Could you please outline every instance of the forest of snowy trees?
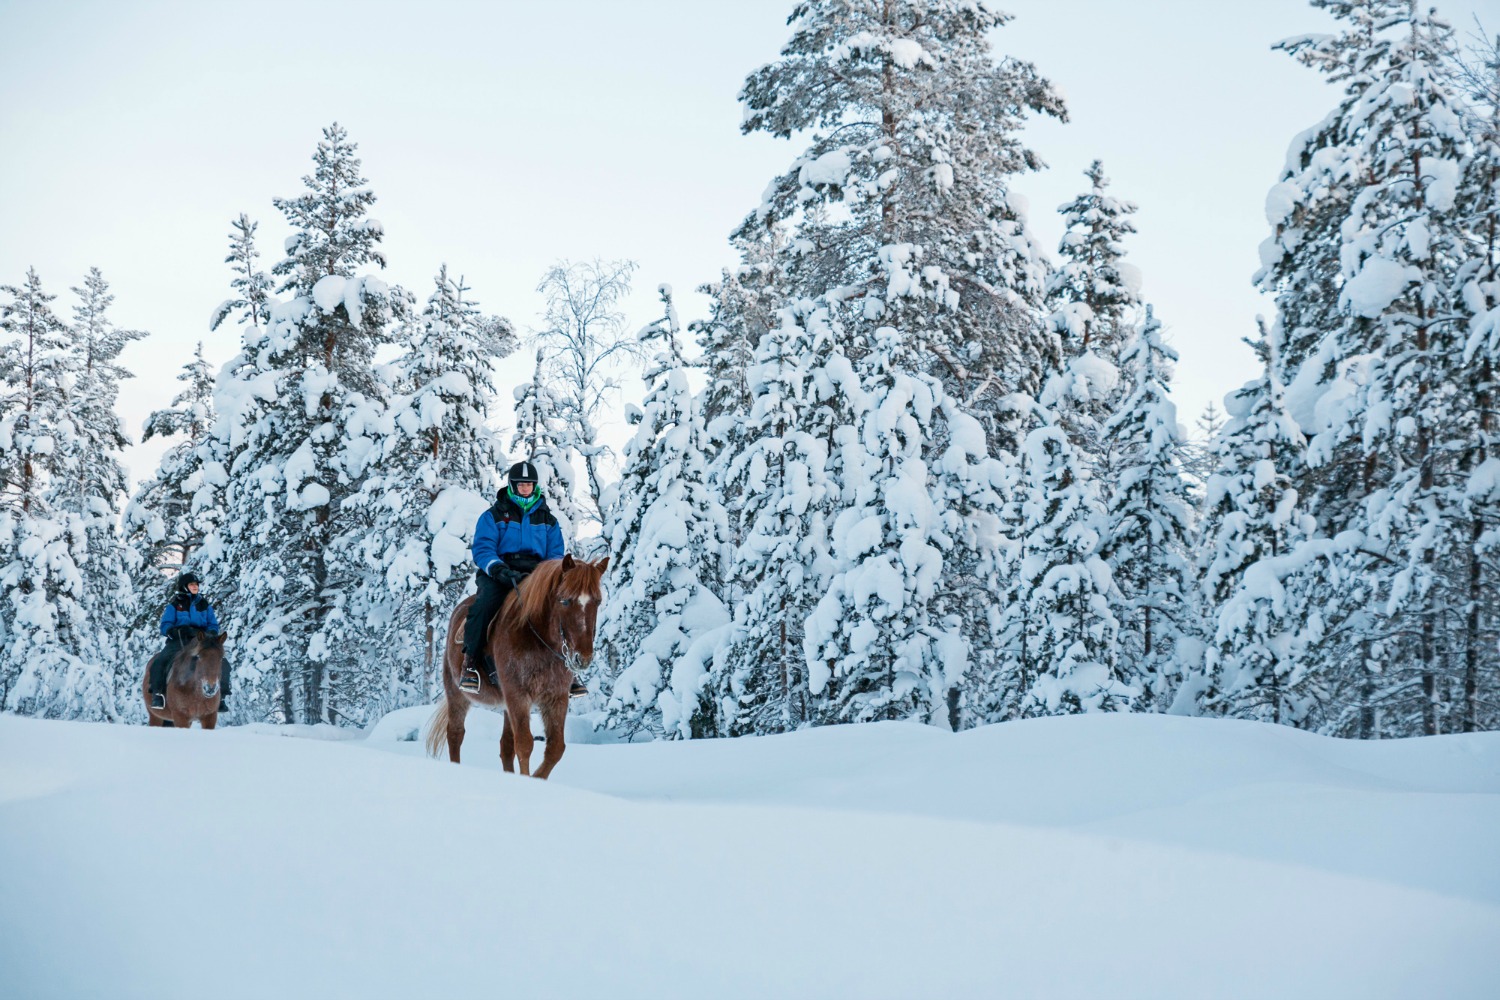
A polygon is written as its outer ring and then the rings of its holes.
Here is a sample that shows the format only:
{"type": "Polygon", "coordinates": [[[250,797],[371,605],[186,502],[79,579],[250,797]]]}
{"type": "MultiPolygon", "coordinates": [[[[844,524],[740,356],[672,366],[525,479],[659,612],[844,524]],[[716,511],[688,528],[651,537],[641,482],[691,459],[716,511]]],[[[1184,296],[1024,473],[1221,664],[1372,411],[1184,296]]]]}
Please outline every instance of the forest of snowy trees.
{"type": "Polygon", "coordinates": [[[1061,213],[1067,231],[1054,253],[1036,243],[1016,186],[1045,164],[1019,137],[1031,117],[1067,118],[1066,104],[1037,67],[993,51],[1008,16],[971,0],[806,0],[795,5],[785,48],[744,80],[743,129],[789,140],[795,155],[729,237],[740,262],[706,286],[709,314],[684,324],[666,284],[659,318],[628,323],[620,305],[634,277],[629,261],[537,263],[548,311],[531,339],[479,306],[456,268],[444,267],[418,292],[384,280],[383,231],[355,144],[338,124],[325,129],[300,193],[274,202],[294,234],[266,270],[251,217],[229,222],[225,284],[205,336],[238,338],[238,354],[217,372],[200,353],[180,371],[181,390],[141,431],[171,442],[157,469],[132,489],[121,462],[132,435],[116,413],[122,349],[148,334],[115,325],[107,279],[91,269],[65,317],[34,270],[2,289],[0,325],[0,706],[36,716],[141,722],[140,676],[173,575],[186,566],[202,575],[229,634],[236,689],[231,719],[360,724],[431,697],[448,613],[472,584],[468,537],[511,460],[533,460],[575,553],[611,557],[590,685],[599,724],[665,738],[729,737],[834,723],[907,718],[953,728],[1063,712],[1127,711],[1232,716],[1369,739],[1500,727],[1500,454],[1491,454],[1500,352],[1500,41],[1476,46],[1412,0],[1309,0],[1337,20],[1335,33],[1289,39],[1278,47],[1338,86],[1338,106],[1291,141],[1281,177],[1271,178],[1256,286],[1275,299],[1275,316],[1245,323],[1262,370],[1199,423],[1208,438],[1191,441],[1170,398],[1177,355],[1128,258],[1135,211],[1096,160],[1061,213]],[[622,370],[641,372],[647,391],[618,456],[602,433],[622,370]],[[528,382],[500,385],[494,362],[525,349],[536,353],[528,382]]]}

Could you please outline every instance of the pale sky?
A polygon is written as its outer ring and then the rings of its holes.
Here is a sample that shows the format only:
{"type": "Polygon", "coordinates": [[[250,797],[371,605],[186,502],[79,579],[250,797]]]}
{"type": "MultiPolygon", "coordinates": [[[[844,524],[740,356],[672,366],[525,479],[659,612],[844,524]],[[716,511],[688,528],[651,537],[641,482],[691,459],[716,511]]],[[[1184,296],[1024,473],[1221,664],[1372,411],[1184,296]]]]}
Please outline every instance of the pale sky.
{"type": "MultiPolygon", "coordinates": [[[[242,210],[259,222],[264,266],[275,263],[288,230],[271,199],[300,193],[322,127],[337,119],[357,142],[385,231],[386,279],[427,295],[440,262],[466,277],[483,309],[509,317],[523,331],[540,318],[536,282],[556,259],[630,258],[641,264],[628,314],[634,327],[656,318],[656,285],[673,284],[684,322],[705,315],[706,299],[690,291],[733,261],[726,237],[801,146],[739,132],[738,90],[749,71],[777,57],[793,0],[581,0],[541,2],[103,2],[0,0],[0,284],[19,284],[35,265],[60,317],[71,320],[72,287],[95,265],[113,285],[116,324],[152,331],[121,359],[138,376],[123,387],[120,409],[134,438],[150,410],[168,404],[197,340],[216,364],[238,351],[237,330],[207,331],[211,310],[228,295],[228,224],[242,210]]],[[[995,35],[996,52],[1032,60],[1069,100],[1070,124],[1039,123],[1027,136],[1050,169],[1015,181],[1041,244],[1052,253],[1063,228],[1055,208],[1081,191],[1089,161],[1101,157],[1115,194],[1140,205],[1129,257],[1181,357],[1175,393],[1183,424],[1254,374],[1251,353],[1239,341],[1270,306],[1249,285],[1267,229],[1263,206],[1293,137],[1332,110],[1337,92],[1270,45],[1287,36],[1329,29],[1331,20],[1301,0],[998,0],[1016,21],[995,35]]],[[[1492,32],[1500,23],[1500,0],[1439,0],[1438,7],[1466,34],[1478,13],[1492,32]]],[[[134,479],[148,474],[162,449],[154,442],[128,452],[134,479]]],[[[505,368],[508,379],[525,379],[530,360],[505,368]]]]}

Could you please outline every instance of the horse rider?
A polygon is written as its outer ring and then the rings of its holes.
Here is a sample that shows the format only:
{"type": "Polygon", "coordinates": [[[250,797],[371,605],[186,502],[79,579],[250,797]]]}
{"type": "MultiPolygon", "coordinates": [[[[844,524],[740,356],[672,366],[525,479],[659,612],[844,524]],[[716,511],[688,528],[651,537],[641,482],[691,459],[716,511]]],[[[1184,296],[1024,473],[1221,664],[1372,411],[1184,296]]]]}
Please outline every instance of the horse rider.
{"type": "MultiPolygon", "coordinates": [[[[201,581],[196,573],[187,572],[179,574],[174,591],[161,616],[159,631],[167,640],[166,645],[153,659],[150,665],[151,708],[164,710],[167,675],[172,660],[191,638],[194,630],[202,630],[211,635],[219,632],[219,624],[213,607],[205,597],[200,595],[201,581]]],[[[221,664],[220,697],[220,709],[225,708],[230,692],[229,664],[226,658],[221,664]]]]}
{"type": "MultiPolygon", "coordinates": [[[[538,485],[537,467],[524,461],[510,466],[507,486],[498,492],[495,503],[480,516],[475,527],[471,549],[476,568],[477,594],[466,621],[464,639],[465,661],[458,687],[473,694],[481,688],[481,667],[491,684],[499,687],[492,663],[488,663],[484,647],[489,624],[509,593],[542,561],[562,558],[566,554],[562,531],[538,485]]],[[[575,698],[588,692],[574,676],[569,693],[575,698]]]]}

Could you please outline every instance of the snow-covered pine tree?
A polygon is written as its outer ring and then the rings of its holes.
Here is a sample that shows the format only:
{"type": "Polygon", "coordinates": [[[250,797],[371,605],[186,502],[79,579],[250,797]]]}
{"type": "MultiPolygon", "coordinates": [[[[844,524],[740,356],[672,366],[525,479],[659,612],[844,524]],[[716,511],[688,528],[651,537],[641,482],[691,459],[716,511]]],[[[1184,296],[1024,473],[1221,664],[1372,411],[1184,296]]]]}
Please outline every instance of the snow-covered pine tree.
{"type": "Polygon", "coordinates": [[[720,732],[729,735],[787,731],[815,717],[803,647],[805,622],[825,590],[830,567],[827,536],[832,512],[838,508],[840,488],[831,452],[855,448],[853,422],[861,392],[851,366],[838,349],[839,335],[827,306],[803,299],[781,309],[777,323],[762,335],[745,378],[753,401],[742,432],[744,445],[723,471],[727,495],[740,498],[733,571],[734,625],[716,657],[712,684],[720,732]]]}
{"type": "Polygon", "coordinates": [[[1284,391],[1276,377],[1277,330],[1262,324],[1262,339],[1254,344],[1263,364],[1263,374],[1226,398],[1225,409],[1230,418],[1217,444],[1218,470],[1209,482],[1199,552],[1203,598],[1208,614],[1208,644],[1201,672],[1187,678],[1174,709],[1297,724],[1313,722],[1328,681],[1306,663],[1308,644],[1320,637],[1323,627],[1319,607],[1306,599],[1312,588],[1298,576],[1298,548],[1309,544],[1317,529],[1304,512],[1287,470],[1299,466],[1305,438],[1285,408],[1284,391]]]}
{"type": "Polygon", "coordinates": [[[613,725],[633,732],[643,727],[673,739],[720,735],[708,684],[715,643],[731,616],[715,593],[722,570],[714,556],[723,551],[728,529],[725,514],[708,483],[706,427],[688,379],[689,364],[682,355],[679,322],[669,285],[661,285],[664,316],[638,334],[643,346],[659,340],[661,348],[644,375],[651,387],[644,400],[635,438],[626,445],[621,479],[605,515],[610,561],[606,586],[610,596],[600,614],[597,645],[609,675],[608,705],[613,725]]]}
{"type": "Polygon", "coordinates": [[[1448,727],[1458,701],[1460,614],[1468,586],[1450,570],[1470,544],[1464,477],[1455,459],[1471,451],[1476,433],[1473,394],[1455,391],[1472,381],[1462,359],[1466,333],[1457,320],[1452,278],[1471,253],[1457,201],[1458,180],[1470,147],[1445,67],[1452,54],[1452,30],[1432,12],[1420,12],[1414,0],[1380,26],[1383,58],[1372,66],[1370,86],[1350,114],[1365,181],[1343,225],[1341,306],[1348,311],[1357,348],[1373,357],[1358,420],[1361,442],[1376,467],[1373,488],[1365,505],[1365,534],[1385,557],[1369,565],[1394,630],[1412,639],[1387,647],[1407,685],[1389,691],[1385,711],[1403,716],[1396,731],[1436,733],[1448,727]]]}
{"type": "Polygon", "coordinates": [[[216,330],[227,316],[238,309],[241,314],[241,322],[257,328],[269,322],[269,307],[272,289],[272,279],[258,268],[256,262],[260,255],[255,243],[255,233],[259,225],[242,212],[232,224],[231,245],[230,253],[225,259],[235,276],[230,283],[236,294],[219,305],[210,319],[210,330],[216,330]]]}
{"type": "Polygon", "coordinates": [[[1466,593],[1464,639],[1462,730],[1500,729],[1500,706],[1488,693],[1500,688],[1500,667],[1491,644],[1485,641],[1496,619],[1495,582],[1497,578],[1496,554],[1500,552],[1500,455],[1495,438],[1496,373],[1500,371],[1500,35],[1469,53],[1473,57],[1461,63],[1460,77],[1471,99],[1471,113],[1465,117],[1474,151],[1464,165],[1456,198],[1457,213],[1475,251],[1455,274],[1455,299],[1467,321],[1466,366],[1476,414],[1475,439],[1461,463],[1468,477],[1469,549],[1464,553],[1466,593]]]}
{"type": "Polygon", "coordinates": [[[1138,207],[1105,192],[1109,182],[1098,159],[1084,172],[1091,185],[1090,190],[1058,208],[1067,226],[1059,245],[1060,263],[1047,279],[1046,303],[1050,311],[1049,322],[1060,338],[1066,355],[1072,356],[1089,351],[1117,366],[1127,341],[1140,323],[1140,271],[1124,260],[1124,239],[1137,231],[1131,217],[1138,207]]]}
{"type": "Polygon", "coordinates": [[[1141,690],[1135,706],[1140,709],[1165,708],[1180,678],[1180,656],[1196,650],[1199,614],[1195,591],[1196,575],[1191,564],[1194,502],[1182,469],[1182,443],[1169,390],[1176,353],[1161,337],[1161,325],[1148,305],[1144,323],[1119,352],[1126,386],[1121,407],[1104,427],[1119,459],[1116,485],[1107,503],[1108,520],[1101,552],[1124,601],[1120,614],[1119,657],[1127,681],[1141,690]]]}
{"type": "Polygon", "coordinates": [[[82,287],[76,287],[69,364],[75,375],[67,398],[78,432],[73,441],[68,479],[52,483],[57,508],[77,517],[83,529],[85,557],[82,603],[86,625],[73,652],[100,675],[93,683],[109,683],[126,696],[137,678],[126,654],[127,633],[134,614],[127,555],[120,532],[121,512],[128,499],[128,484],[121,457],[131,441],[116,413],[120,380],[133,376],[118,363],[119,355],[130,342],[146,337],[146,332],[117,327],[108,314],[114,298],[100,270],[91,267],[82,287]]]}
{"type": "Polygon", "coordinates": [[[11,300],[0,307],[0,387],[0,589],[0,704],[7,710],[52,717],[108,718],[116,716],[111,679],[77,655],[87,627],[84,599],[85,524],[59,503],[73,481],[80,432],[69,401],[76,374],[66,328],[48,305],[57,297],[46,294],[33,268],[22,286],[0,286],[11,300]]]}
{"type": "Polygon", "coordinates": [[[346,607],[366,568],[333,558],[336,544],[349,525],[342,502],[358,488],[372,450],[365,429],[376,426],[386,391],[373,362],[396,297],[377,278],[356,275],[356,268],[386,263],[378,247],[383,228],[365,215],[375,197],[360,174],[360,163],[343,127],[335,124],[325,129],[303,195],[274,201],[294,229],[285,258],[273,268],[288,299],[271,302],[266,325],[243,328],[243,352],[227,366],[214,395],[218,415],[211,472],[224,474],[225,523],[202,550],[207,579],[227,610],[241,692],[254,711],[306,722],[331,721],[329,694],[337,667],[352,664],[369,629],[348,615],[346,607]]]}
{"type": "Polygon", "coordinates": [[[845,496],[829,531],[833,570],[824,593],[806,624],[804,641],[814,716],[818,722],[847,722],[914,717],[933,722],[953,722],[955,691],[962,687],[969,664],[965,611],[976,624],[989,624],[974,596],[961,590],[959,576],[973,572],[974,560],[951,560],[965,542],[994,543],[1000,504],[973,488],[992,472],[984,463],[987,448],[977,421],[961,412],[934,377],[906,373],[898,366],[903,334],[891,328],[876,329],[872,352],[855,368],[864,371],[854,421],[858,434],[831,463],[845,496]],[[972,512],[980,524],[965,525],[952,504],[984,500],[986,510],[972,512]]]}
{"type": "Polygon", "coordinates": [[[1129,710],[1141,692],[1121,673],[1117,655],[1119,623],[1113,610],[1122,603],[1109,568],[1100,554],[1107,514],[1097,487],[1051,406],[1035,407],[1032,428],[1023,442],[1022,478],[1014,487],[1017,502],[1011,520],[1019,519],[1010,553],[1011,587],[1003,600],[1007,605],[999,633],[1004,654],[1001,671],[1020,691],[1018,711],[1026,716],[1129,710]]]}
{"type": "MultiPolygon", "coordinates": [[[[160,584],[162,575],[185,567],[212,528],[220,521],[213,510],[193,504],[202,484],[202,454],[200,450],[214,424],[213,393],[216,373],[204,356],[201,340],[196,347],[193,360],[183,366],[176,379],[186,384],[167,408],[152,411],[144,426],[143,442],[156,437],[181,439],[164,453],[152,478],[141,483],[125,512],[124,525],[127,542],[135,552],[134,562],[148,577],[137,577],[137,590],[149,578],[160,584]]],[[[204,499],[211,499],[211,492],[204,491],[204,499]]]]}
{"type": "MultiPolygon", "coordinates": [[[[1048,277],[1046,299],[1049,325],[1059,339],[1065,366],[1077,359],[1099,359],[1117,370],[1125,343],[1141,323],[1140,276],[1136,268],[1124,260],[1126,237],[1137,231],[1131,218],[1137,207],[1106,192],[1109,183],[1100,161],[1095,160],[1085,174],[1091,185],[1090,190],[1058,208],[1067,226],[1059,246],[1060,265],[1048,277]]],[[[1119,380],[1108,390],[1058,410],[1076,451],[1088,462],[1106,501],[1118,475],[1115,439],[1104,431],[1105,423],[1120,409],[1121,396],[1130,389],[1119,380]]]]}
{"type": "MultiPolygon", "coordinates": [[[[1386,56],[1381,30],[1407,6],[1407,0],[1308,0],[1311,6],[1325,10],[1340,22],[1339,31],[1290,37],[1275,45],[1343,89],[1337,106],[1320,122],[1295,137],[1288,150],[1281,176],[1266,198],[1266,214],[1273,233],[1260,245],[1261,267],[1254,279],[1258,287],[1276,297],[1280,348],[1275,377],[1282,386],[1291,386],[1326,338],[1344,328],[1348,322],[1338,303],[1343,280],[1340,265],[1341,227],[1363,182],[1360,164],[1351,157],[1360,128],[1353,119],[1386,56]]],[[[1331,378],[1327,360],[1306,375],[1310,381],[1331,378]]]]}
{"type": "Polygon", "coordinates": [[[203,356],[203,344],[198,343],[193,358],[176,377],[185,384],[168,408],[153,411],[146,421],[142,441],[158,437],[180,439],[163,454],[152,476],[139,484],[123,515],[122,528],[135,603],[131,624],[130,662],[135,662],[160,645],[158,618],[172,588],[171,577],[186,566],[205,538],[222,522],[215,489],[204,489],[203,451],[214,423],[213,394],[216,373],[203,356]],[[201,496],[203,504],[194,503],[201,496]]]}
{"type": "MultiPolygon", "coordinates": [[[[709,318],[688,325],[701,349],[700,364],[707,381],[701,395],[701,410],[709,438],[709,482],[725,509],[730,531],[724,563],[732,563],[734,550],[743,540],[739,532],[747,520],[741,507],[747,498],[726,487],[727,475],[747,446],[747,423],[753,405],[748,376],[757,346],[768,331],[779,324],[778,315],[784,283],[779,269],[785,237],[783,227],[773,224],[733,237],[742,263],[723,272],[719,281],[698,288],[711,298],[709,318]]],[[[718,597],[730,607],[740,599],[733,572],[709,584],[720,587],[718,597]]]]}
{"type": "MultiPolygon", "coordinates": [[[[1042,165],[1018,137],[1028,114],[1066,115],[1061,100],[1029,62],[993,59],[989,33],[1011,19],[982,3],[822,0],[798,4],[791,15],[792,35],[776,61],[749,75],[741,92],[745,131],[808,137],[806,150],[775,181],[737,235],[745,239],[771,225],[787,225],[787,249],[779,268],[786,297],[820,300],[841,340],[837,347],[869,383],[884,366],[894,375],[938,379],[946,398],[981,420],[990,455],[1015,443],[1001,432],[1010,420],[1005,399],[1016,389],[1037,391],[1058,365],[1056,338],[1043,322],[1044,260],[1026,226],[1025,212],[1009,188],[1016,175],[1042,165]],[[883,336],[882,357],[865,365],[883,336]]],[[[923,595],[929,606],[908,612],[926,628],[971,628],[993,605],[993,590],[960,559],[943,562],[945,577],[923,595]]],[[[916,442],[915,459],[931,473],[951,445],[940,432],[916,442]]],[[[948,487],[930,480],[921,487],[931,498],[948,498],[948,487]]],[[[856,504],[855,486],[840,480],[839,504],[856,504]]],[[[937,663],[921,664],[924,678],[939,676],[937,663]]],[[[849,449],[850,469],[862,463],[849,449]]],[[[953,700],[954,687],[937,696],[953,700]]]]}
{"type": "Polygon", "coordinates": [[[497,471],[507,459],[488,421],[495,410],[494,362],[516,349],[510,322],[482,316],[461,279],[452,277],[445,263],[435,278],[435,288],[421,313],[402,324],[397,343],[404,349],[393,380],[400,390],[377,424],[378,450],[360,490],[348,498],[345,507],[364,516],[363,530],[347,533],[340,546],[343,556],[378,570],[364,576],[350,602],[352,617],[368,626],[371,669],[359,670],[339,692],[340,698],[373,713],[431,700],[441,690],[438,672],[448,617],[468,586],[469,548],[474,524],[497,488],[497,471]]]}
{"type": "Polygon", "coordinates": [[[1043,260],[1027,230],[1023,208],[1008,189],[1013,176],[1042,166],[1038,158],[1020,142],[1019,132],[1028,114],[1067,117],[1061,100],[1029,62],[993,58],[989,35],[1011,18],[976,0],[809,0],[797,4],[789,20],[793,33],[777,60],[749,75],[740,96],[747,109],[741,129],[783,137],[811,133],[810,145],[770,187],[760,209],[747,220],[742,232],[779,219],[793,224],[787,263],[788,297],[816,297],[831,289],[852,289],[835,298],[852,360],[872,347],[874,328],[885,325],[904,332],[897,359],[903,370],[939,377],[951,395],[981,414],[1015,387],[1036,392],[1055,366],[1057,347],[1042,323],[1043,260]]]}
{"type": "Polygon", "coordinates": [[[1182,465],[1196,496],[1201,497],[1207,482],[1215,468],[1214,445],[1225,423],[1225,417],[1215,401],[1211,399],[1194,423],[1195,429],[1191,439],[1184,443],[1182,465]]]}

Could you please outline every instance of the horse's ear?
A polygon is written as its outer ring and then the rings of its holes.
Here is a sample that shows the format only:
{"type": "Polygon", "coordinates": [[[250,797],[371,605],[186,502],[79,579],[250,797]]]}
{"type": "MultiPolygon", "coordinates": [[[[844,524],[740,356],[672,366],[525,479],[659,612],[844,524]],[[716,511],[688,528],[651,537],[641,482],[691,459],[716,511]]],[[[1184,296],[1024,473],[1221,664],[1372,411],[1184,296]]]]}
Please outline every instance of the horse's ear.
{"type": "Polygon", "coordinates": [[[601,574],[606,571],[610,561],[610,556],[605,556],[604,558],[595,564],[595,566],[601,574]]]}
{"type": "Polygon", "coordinates": [[[562,570],[565,572],[574,568],[576,562],[570,554],[565,554],[562,560],[562,570]]]}
{"type": "Polygon", "coordinates": [[[221,648],[225,645],[226,635],[224,632],[219,632],[210,641],[210,646],[221,648]]]}

